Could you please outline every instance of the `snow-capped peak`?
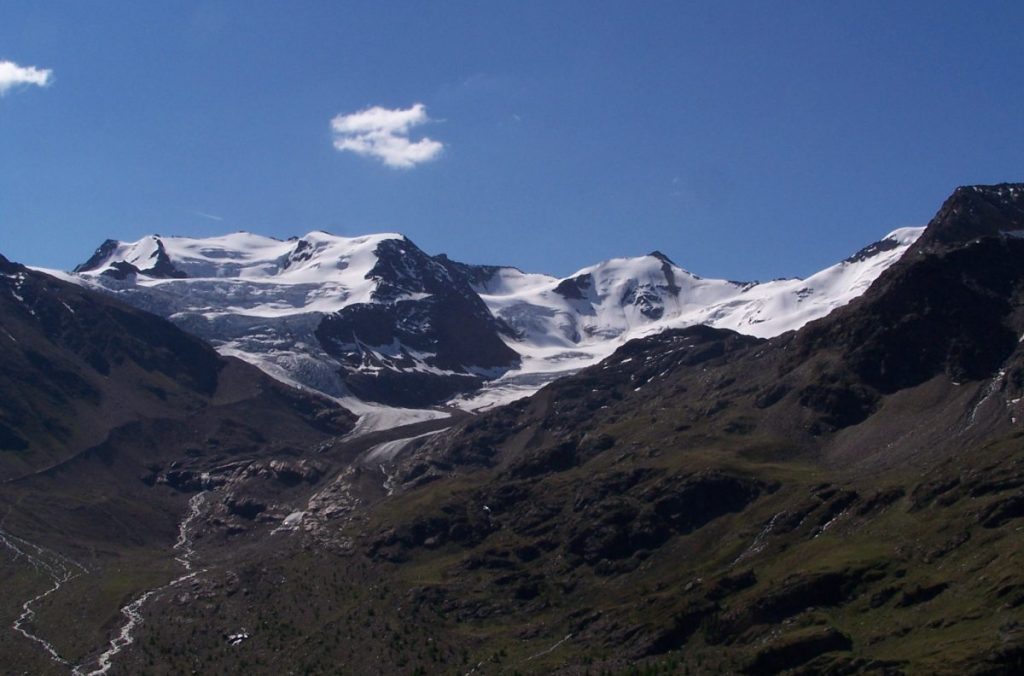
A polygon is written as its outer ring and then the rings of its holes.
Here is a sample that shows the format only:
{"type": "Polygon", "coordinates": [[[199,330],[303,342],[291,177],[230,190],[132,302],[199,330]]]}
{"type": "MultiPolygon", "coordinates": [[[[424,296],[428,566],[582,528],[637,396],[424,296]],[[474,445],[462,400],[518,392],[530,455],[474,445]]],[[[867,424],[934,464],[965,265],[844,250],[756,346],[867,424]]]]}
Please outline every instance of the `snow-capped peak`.
{"type": "Polygon", "coordinates": [[[320,231],[311,232],[302,237],[282,240],[241,231],[222,236],[204,238],[148,236],[134,242],[107,241],[86,264],[75,270],[84,274],[120,277],[133,272],[152,279],[184,278],[195,279],[234,278],[256,281],[273,279],[276,283],[349,282],[368,273],[376,263],[375,252],[381,241],[405,238],[392,232],[358,237],[343,237],[320,231]]]}
{"type": "Polygon", "coordinates": [[[697,277],[658,253],[634,258],[617,258],[584,268],[565,278],[526,274],[513,269],[500,269],[476,287],[494,314],[514,330],[507,343],[523,356],[522,367],[489,384],[484,392],[462,403],[467,408],[508,401],[535,387],[536,382],[598,362],[628,340],[673,328],[704,324],[766,338],[799,328],[856,298],[920,236],[924,228],[900,228],[846,260],[804,279],[795,278],[748,284],[697,277]]]}

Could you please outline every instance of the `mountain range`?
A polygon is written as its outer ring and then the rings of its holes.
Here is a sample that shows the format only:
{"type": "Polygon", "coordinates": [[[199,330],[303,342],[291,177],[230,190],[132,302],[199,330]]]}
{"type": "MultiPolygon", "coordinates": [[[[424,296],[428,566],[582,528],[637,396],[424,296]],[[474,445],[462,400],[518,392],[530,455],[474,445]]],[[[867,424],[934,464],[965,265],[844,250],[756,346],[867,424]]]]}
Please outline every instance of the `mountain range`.
{"type": "Polygon", "coordinates": [[[315,390],[364,415],[362,426],[367,429],[438,416],[437,406],[479,410],[531,394],[547,382],[598,362],[628,340],[672,328],[702,323],[767,338],[797,328],[858,296],[920,236],[921,228],[903,228],[809,278],[745,283],[700,278],[682,269],[663,254],[608,260],[561,279],[507,267],[462,264],[425,253],[402,235],[387,234],[350,238],[316,232],[283,241],[242,232],[208,239],[151,236],[129,243],[107,240],[68,280],[115,294],[135,306],[158,314],[215,345],[222,354],[238,356],[286,382],[315,390]]]}
{"type": "Polygon", "coordinates": [[[153,236],[134,243],[107,242],[73,274],[49,274],[0,259],[0,486],[0,568],[7,600],[0,604],[0,656],[23,673],[599,673],[1010,674],[1024,670],[1024,445],[1024,184],[959,187],[924,229],[903,229],[809,279],[748,284],[697,278],[661,254],[609,261],[562,279],[429,256],[399,235],[345,238],[318,233],[284,242],[242,233],[204,240],[153,236]]]}

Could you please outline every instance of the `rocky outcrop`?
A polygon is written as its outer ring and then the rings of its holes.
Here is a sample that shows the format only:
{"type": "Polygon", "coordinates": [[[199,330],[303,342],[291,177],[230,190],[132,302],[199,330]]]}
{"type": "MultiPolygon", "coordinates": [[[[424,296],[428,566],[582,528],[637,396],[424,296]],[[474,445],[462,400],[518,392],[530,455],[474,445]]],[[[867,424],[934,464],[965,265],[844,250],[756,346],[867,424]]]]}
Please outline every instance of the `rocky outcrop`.
{"type": "Polygon", "coordinates": [[[518,364],[519,356],[499,338],[500,326],[466,281],[449,273],[445,266],[424,254],[407,240],[385,240],[377,248],[378,261],[368,275],[378,280],[373,303],[352,305],[325,317],[316,329],[316,337],[327,353],[338,358],[345,367],[343,379],[353,393],[362,399],[401,406],[421,407],[439,403],[457,394],[477,389],[484,380],[483,373],[506,370],[518,364]]]}

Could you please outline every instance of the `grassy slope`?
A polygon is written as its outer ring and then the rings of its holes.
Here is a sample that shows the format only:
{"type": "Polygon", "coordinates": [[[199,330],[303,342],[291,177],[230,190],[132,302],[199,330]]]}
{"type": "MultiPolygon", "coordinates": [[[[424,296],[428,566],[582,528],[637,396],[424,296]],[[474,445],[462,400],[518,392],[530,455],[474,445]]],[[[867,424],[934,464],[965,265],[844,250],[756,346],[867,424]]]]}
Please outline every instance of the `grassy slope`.
{"type": "Polygon", "coordinates": [[[135,666],[163,665],[170,674],[189,665],[218,669],[243,663],[266,673],[282,665],[302,673],[468,673],[602,673],[640,668],[678,672],[773,671],[786,665],[815,672],[871,671],[905,673],[1001,672],[1021,663],[1024,588],[1019,491],[1024,482],[1024,437],[1014,432],[995,442],[883,469],[835,467],[822,455],[752,431],[737,433],[729,408],[694,423],[689,410],[712,398],[667,396],[681,385],[695,392],[698,384],[666,379],[663,393],[648,393],[643,407],[613,386],[593,388],[568,381],[508,411],[473,421],[458,437],[438,440],[437,447],[469,458],[474,447],[488,446],[492,465],[464,465],[457,472],[372,503],[347,530],[359,544],[352,555],[336,555],[299,535],[253,540],[247,556],[233,556],[211,572],[204,603],[157,602],[163,625],[147,625],[135,666]],[[756,497],[736,510],[709,513],[707,523],[658,532],[650,523],[652,495],[684,494],[683,482],[710,475],[759,485],[756,497]],[[569,436],[578,442],[571,463],[551,458],[552,449],[569,436]],[[228,647],[223,635],[241,627],[252,632],[250,640],[228,647]],[[572,548],[597,533],[596,553],[572,548]],[[581,399],[565,396],[566,388],[586,393],[581,399]],[[588,405],[587,395],[608,403],[588,405]]]}

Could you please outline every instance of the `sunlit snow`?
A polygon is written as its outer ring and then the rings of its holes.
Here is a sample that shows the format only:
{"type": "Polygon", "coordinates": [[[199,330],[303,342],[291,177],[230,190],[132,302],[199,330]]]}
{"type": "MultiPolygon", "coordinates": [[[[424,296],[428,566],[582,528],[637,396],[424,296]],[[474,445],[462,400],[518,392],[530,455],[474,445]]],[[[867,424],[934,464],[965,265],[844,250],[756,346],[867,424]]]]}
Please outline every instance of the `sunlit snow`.
{"type": "MultiPolygon", "coordinates": [[[[377,248],[382,241],[404,238],[396,233],[344,238],[319,231],[285,241],[239,231],[222,237],[202,238],[148,236],[132,243],[117,243],[97,268],[77,275],[45,271],[67,280],[123,294],[133,304],[169,318],[183,328],[211,341],[222,354],[247,360],[282,381],[329,395],[360,416],[355,434],[448,416],[443,410],[402,409],[360,401],[349,393],[340,376],[341,364],[322,349],[314,333],[325,315],[358,303],[374,303],[379,280],[370,274],[377,262],[377,248]],[[188,277],[171,279],[157,274],[161,258],[188,277]],[[120,280],[108,273],[127,262],[141,272],[120,280]]],[[[553,380],[600,361],[628,340],[675,328],[703,324],[766,338],[799,328],[856,298],[919,237],[924,228],[902,228],[887,235],[878,249],[837,264],[806,278],[744,283],[697,277],[659,254],[607,260],[562,279],[500,267],[475,282],[474,289],[493,314],[513,330],[502,338],[522,359],[514,370],[475,373],[489,380],[481,390],[448,403],[463,410],[480,410],[527,396],[553,380]]],[[[426,363],[427,356],[402,345],[362,346],[373,350],[386,364],[391,353],[409,354],[415,365],[402,368],[433,373],[445,373],[426,363]]],[[[418,300],[415,293],[402,300],[418,300]]]]}

